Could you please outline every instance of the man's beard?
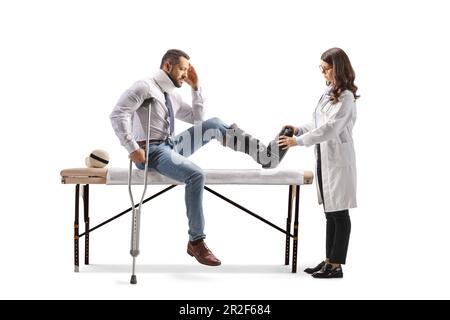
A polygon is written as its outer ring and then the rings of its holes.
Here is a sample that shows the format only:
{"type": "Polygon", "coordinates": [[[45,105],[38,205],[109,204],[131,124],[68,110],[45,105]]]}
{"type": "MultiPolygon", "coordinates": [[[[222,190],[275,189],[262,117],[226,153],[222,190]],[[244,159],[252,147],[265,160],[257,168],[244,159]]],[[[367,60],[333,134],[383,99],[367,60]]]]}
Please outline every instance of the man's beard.
{"type": "Polygon", "coordinates": [[[182,85],[182,83],[178,83],[173,77],[170,73],[167,73],[168,76],[171,80],[175,86],[175,87],[180,88],[182,85]]]}

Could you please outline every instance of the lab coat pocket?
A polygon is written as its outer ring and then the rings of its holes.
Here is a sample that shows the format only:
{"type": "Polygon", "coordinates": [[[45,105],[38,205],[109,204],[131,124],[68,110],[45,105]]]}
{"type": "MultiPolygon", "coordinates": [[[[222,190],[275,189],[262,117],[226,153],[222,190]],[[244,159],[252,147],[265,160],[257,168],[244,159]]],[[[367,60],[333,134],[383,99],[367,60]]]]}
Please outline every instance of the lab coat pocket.
{"type": "Polygon", "coordinates": [[[328,157],[331,163],[335,166],[342,167],[351,165],[354,161],[354,157],[353,144],[350,142],[340,143],[334,140],[330,140],[328,144],[328,157]]]}

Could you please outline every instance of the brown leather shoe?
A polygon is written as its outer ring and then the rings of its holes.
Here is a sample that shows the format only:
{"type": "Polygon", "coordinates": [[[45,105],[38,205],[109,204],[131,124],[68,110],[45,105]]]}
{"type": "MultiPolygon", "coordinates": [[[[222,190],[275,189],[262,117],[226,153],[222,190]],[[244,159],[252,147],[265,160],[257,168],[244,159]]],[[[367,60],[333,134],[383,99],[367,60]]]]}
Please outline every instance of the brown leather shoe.
{"type": "Polygon", "coordinates": [[[191,256],[195,257],[199,263],[206,265],[213,266],[217,266],[221,265],[221,261],[214,256],[214,255],[209,249],[206,244],[202,239],[198,244],[194,245],[191,244],[191,242],[188,242],[187,251],[187,253],[191,256]]]}

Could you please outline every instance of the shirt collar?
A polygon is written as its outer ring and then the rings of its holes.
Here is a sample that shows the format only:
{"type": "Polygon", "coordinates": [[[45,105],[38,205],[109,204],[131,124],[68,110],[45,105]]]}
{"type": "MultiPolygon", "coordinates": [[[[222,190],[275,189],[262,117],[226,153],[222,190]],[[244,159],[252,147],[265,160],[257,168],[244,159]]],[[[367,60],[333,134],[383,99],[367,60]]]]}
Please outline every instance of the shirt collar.
{"type": "Polygon", "coordinates": [[[172,93],[172,91],[176,88],[172,81],[169,77],[164,70],[160,69],[154,76],[153,78],[156,82],[163,92],[172,93]]]}

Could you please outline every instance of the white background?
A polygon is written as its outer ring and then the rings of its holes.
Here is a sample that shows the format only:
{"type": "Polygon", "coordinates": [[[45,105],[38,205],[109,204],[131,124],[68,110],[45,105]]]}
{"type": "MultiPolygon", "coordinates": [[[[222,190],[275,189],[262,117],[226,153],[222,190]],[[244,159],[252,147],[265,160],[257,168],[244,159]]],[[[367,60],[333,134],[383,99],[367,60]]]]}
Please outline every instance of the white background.
{"type": "MultiPolygon", "coordinates": [[[[15,1],[0,2],[0,95],[2,154],[1,158],[0,275],[0,298],[191,299],[221,299],[448,298],[450,281],[445,269],[450,265],[448,227],[450,221],[448,205],[443,205],[448,197],[448,86],[449,23],[445,1],[237,1],[15,1]],[[321,53],[334,45],[344,49],[352,61],[361,98],[358,102],[358,118],[354,132],[358,169],[358,208],[351,211],[353,226],[344,280],[318,281],[300,271],[316,264],[324,257],[325,220],[313,186],[302,187],[300,214],[299,272],[293,275],[283,263],[283,235],[205,193],[207,243],[224,264],[217,268],[201,266],[185,253],[187,238],[182,186],[156,200],[144,210],[137,286],[128,285],[131,259],[129,255],[130,219],[128,215],[91,234],[91,266],[81,266],[81,273],[72,273],[74,185],[60,185],[60,169],[84,166],[84,159],[93,149],[102,148],[110,152],[112,167],[126,167],[127,155],[111,129],[108,115],[121,93],[137,79],[151,76],[159,67],[161,57],[168,48],[181,48],[190,54],[208,99],[207,117],[217,116],[230,123],[234,122],[265,141],[270,141],[282,125],[307,123],[325,84],[318,68],[321,53]]],[[[282,226],[285,222],[287,191],[285,187],[221,187],[215,188],[282,226]]],[[[91,226],[129,207],[126,187],[91,186],[91,226]]],[[[213,142],[191,158],[203,168],[257,168],[250,158],[223,148],[213,142]]],[[[313,170],[313,148],[294,148],[287,155],[281,167],[313,170]]],[[[187,126],[177,122],[177,132],[187,126]]],[[[180,91],[189,98],[187,86],[180,91]]],[[[161,189],[153,186],[150,193],[161,189]]]]}

